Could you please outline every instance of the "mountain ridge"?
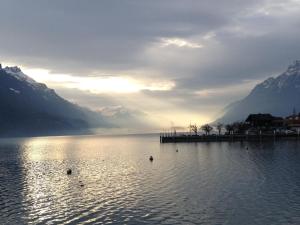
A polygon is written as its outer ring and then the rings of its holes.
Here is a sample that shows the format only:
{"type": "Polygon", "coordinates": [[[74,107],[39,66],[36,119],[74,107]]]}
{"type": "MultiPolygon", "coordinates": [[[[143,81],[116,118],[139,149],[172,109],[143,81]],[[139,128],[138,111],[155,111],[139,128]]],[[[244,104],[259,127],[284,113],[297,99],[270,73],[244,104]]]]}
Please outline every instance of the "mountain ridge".
{"type": "Polygon", "coordinates": [[[37,82],[23,73],[19,67],[7,67],[3,68],[0,65],[0,125],[0,136],[19,136],[48,135],[82,133],[89,133],[89,129],[96,126],[108,127],[109,125],[100,114],[70,102],[61,97],[52,89],[48,88],[45,84],[37,82]]]}
{"type": "Polygon", "coordinates": [[[287,70],[283,73],[275,77],[270,77],[255,86],[250,92],[248,96],[241,100],[235,102],[226,107],[223,116],[216,120],[216,122],[230,123],[230,122],[246,120],[245,119],[248,115],[252,113],[270,113],[276,116],[285,116],[290,115],[294,108],[300,109],[299,93],[300,95],[300,60],[295,60],[292,64],[288,66],[287,70]]]}

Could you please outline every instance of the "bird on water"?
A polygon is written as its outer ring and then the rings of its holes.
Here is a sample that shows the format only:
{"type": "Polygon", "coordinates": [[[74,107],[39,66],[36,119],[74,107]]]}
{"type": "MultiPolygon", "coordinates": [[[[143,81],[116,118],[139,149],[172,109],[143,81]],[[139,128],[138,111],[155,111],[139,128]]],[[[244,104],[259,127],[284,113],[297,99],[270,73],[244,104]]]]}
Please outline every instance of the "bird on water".
{"type": "Polygon", "coordinates": [[[72,170],[70,169],[67,170],[67,175],[71,175],[72,174],[72,170]]]}

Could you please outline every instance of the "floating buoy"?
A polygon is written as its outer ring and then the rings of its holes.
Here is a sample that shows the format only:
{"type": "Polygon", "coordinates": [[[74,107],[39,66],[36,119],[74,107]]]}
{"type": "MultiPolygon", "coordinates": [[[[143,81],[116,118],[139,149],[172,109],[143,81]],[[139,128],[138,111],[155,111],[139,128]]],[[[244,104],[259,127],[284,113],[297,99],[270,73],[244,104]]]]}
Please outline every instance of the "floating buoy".
{"type": "Polygon", "coordinates": [[[150,156],[149,159],[151,161],[153,161],[153,156],[150,156]]]}
{"type": "Polygon", "coordinates": [[[71,175],[72,174],[72,170],[70,169],[67,170],[67,175],[71,175]]]}

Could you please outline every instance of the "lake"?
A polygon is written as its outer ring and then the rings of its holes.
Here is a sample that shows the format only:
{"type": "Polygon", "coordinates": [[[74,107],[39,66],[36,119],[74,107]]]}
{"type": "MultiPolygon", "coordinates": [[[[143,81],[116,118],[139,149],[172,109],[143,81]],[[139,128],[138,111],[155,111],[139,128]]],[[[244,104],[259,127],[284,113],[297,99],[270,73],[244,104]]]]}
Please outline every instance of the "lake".
{"type": "Polygon", "coordinates": [[[245,142],[160,144],[158,135],[132,135],[130,136],[78,136],[0,139],[0,224],[196,224],[232,224],[236,225],[259,224],[300,224],[300,141],[245,142]],[[66,173],[68,168],[72,169],[71,176],[66,173]],[[148,161],[151,154],[154,158],[153,162],[148,161]]]}

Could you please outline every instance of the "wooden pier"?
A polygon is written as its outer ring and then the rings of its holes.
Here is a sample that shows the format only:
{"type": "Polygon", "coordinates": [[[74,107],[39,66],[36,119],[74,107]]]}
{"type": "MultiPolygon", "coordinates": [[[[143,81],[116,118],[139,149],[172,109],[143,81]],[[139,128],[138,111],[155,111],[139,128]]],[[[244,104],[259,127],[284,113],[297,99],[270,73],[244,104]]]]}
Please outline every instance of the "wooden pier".
{"type": "Polygon", "coordinates": [[[187,142],[185,143],[194,142],[226,142],[247,141],[256,141],[276,139],[297,139],[299,138],[299,134],[271,134],[249,135],[241,135],[237,134],[225,135],[195,135],[179,134],[161,133],[160,136],[160,143],[172,143],[187,142]]]}

